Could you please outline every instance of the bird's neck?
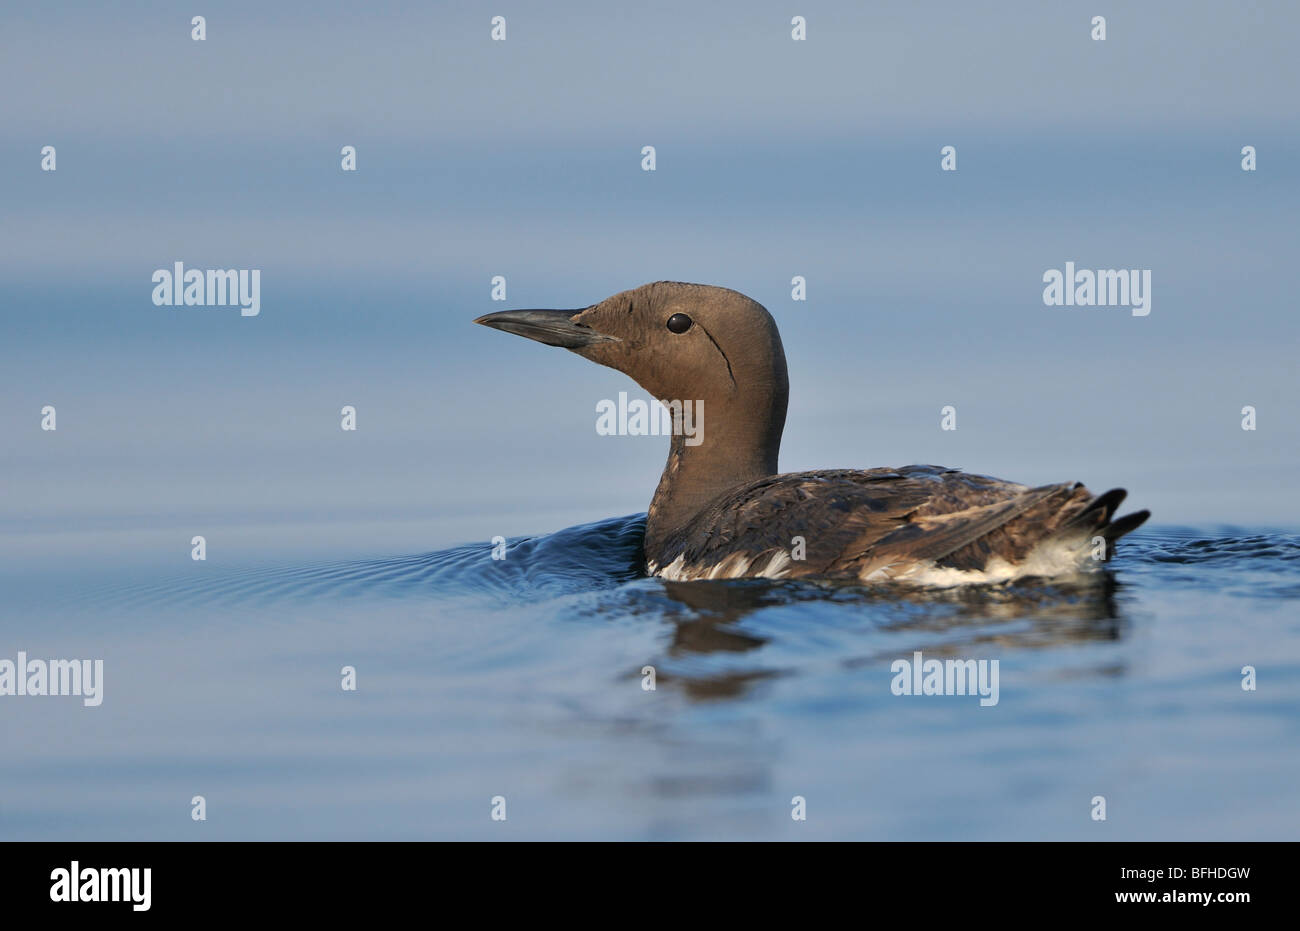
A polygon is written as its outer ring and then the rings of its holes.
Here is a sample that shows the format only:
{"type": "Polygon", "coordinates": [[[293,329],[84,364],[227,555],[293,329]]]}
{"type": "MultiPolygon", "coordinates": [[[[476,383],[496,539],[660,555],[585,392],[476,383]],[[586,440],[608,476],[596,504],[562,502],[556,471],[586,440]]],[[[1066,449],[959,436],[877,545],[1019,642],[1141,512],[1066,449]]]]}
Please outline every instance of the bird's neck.
{"type": "Polygon", "coordinates": [[[666,465],[648,510],[645,543],[647,557],[656,561],[666,541],[676,532],[681,530],[713,500],[725,492],[741,484],[775,474],[778,468],[778,454],[785,413],[784,396],[779,407],[772,406],[770,400],[743,411],[707,410],[697,437],[699,442],[692,444],[693,437],[674,432],[666,465]]]}

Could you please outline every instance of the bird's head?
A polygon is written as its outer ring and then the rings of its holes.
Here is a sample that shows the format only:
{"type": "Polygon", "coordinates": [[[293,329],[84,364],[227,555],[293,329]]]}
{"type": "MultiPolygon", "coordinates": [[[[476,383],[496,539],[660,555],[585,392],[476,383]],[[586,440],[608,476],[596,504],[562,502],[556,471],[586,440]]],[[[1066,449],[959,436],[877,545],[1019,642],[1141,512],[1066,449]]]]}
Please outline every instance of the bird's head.
{"type": "Polygon", "coordinates": [[[739,292],[720,287],[672,282],[657,282],[621,292],[586,308],[571,310],[512,310],[485,315],[474,322],[569,350],[628,375],[658,400],[703,399],[725,409],[737,403],[764,404],[783,421],[788,388],[784,352],[775,322],[763,306],[739,292]]]}

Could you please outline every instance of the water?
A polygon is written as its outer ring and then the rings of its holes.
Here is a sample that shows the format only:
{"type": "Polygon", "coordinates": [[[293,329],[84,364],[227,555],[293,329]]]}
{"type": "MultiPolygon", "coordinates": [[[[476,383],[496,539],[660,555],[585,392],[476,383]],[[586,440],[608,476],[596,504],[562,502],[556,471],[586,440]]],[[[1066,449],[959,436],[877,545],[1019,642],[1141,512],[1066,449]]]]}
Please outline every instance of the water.
{"type": "Polygon", "coordinates": [[[1295,839],[1300,832],[1300,617],[1300,536],[1284,532],[1156,527],[1126,537],[1114,567],[1094,583],[1032,583],[919,594],[892,589],[758,581],[667,583],[639,574],[641,515],[511,541],[501,562],[482,543],[418,555],[286,567],[82,570],[59,566],[4,571],[4,642],[33,656],[105,659],[104,703],[89,709],[74,697],[7,697],[0,702],[0,837],[7,839],[381,839],[629,838],[650,839],[1295,839]],[[929,656],[998,659],[1000,701],[982,708],[977,697],[893,696],[890,663],[917,650],[929,656]],[[1258,691],[1241,689],[1244,665],[1257,668],[1258,691]],[[1091,820],[1092,798],[1106,797],[1107,821],[1091,820]],[[807,821],[791,820],[792,797],[806,799],[807,821]],[[505,797],[507,821],[491,820],[493,796],[505,797]],[[357,691],[341,688],[343,666],[356,667],[357,691]],[[202,795],[208,820],[191,820],[191,800],[202,795]],[[644,666],[656,667],[656,690],[642,689],[644,666]]]}
{"type": "Polygon", "coordinates": [[[204,45],[165,4],[7,4],[0,8],[1,78],[0,108],[0,655],[104,660],[105,703],[89,709],[74,698],[0,697],[0,838],[1297,838],[1297,571],[1295,530],[1300,527],[1293,283],[1300,176],[1295,3],[1255,4],[1230,27],[1169,0],[1132,5],[1106,44],[1088,39],[1089,7],[1023,2],[1003,16],[973,4],[819,4],[806,43],[791,43],[786,3],[655,3],[568,17],[510,13],[510,40],[492,43],[478,5],[272,3],[226,2],[204,45]],[[491,310],[581,306],[660,277],[735,287],[767,306],[780,325],[793,387],[781,462],[785,471],[931,461],[1037,484],[1082,480],[1095,490],[1122,486],[1161,523],[1127,539],[1107,585],[1017,587],[933,595],[761,583],[670,585],[638,577],[637,517],[585,524],[645,507],[665,459],[660,437],[600,437],[594,405],[632,387],[621,373],[470,323],[491,310]],[[891,695],[889,663],[914,651],[1000,661],[1000,703],[891,695]],[[1041,274],[1064,264],[1153,269],[1152,313],[1043,306],[1041,274]],[[261,313],[152,304],[153,270],[187,267],[262,269],[261,313]],[[513,545],[504,563],[453,543],[581,525],[513,545]],[[940,172],[940,145],[960,148],[960,171],[940,172]],[[58,146],[58,171],[36,173],[44,145],[58,146]],[[946,404],[960,408],[960,431],[937,429],[946,404]],[[208,536],[208,561],[189,561],[192,535],[208,536]],[[340,171],[341,146],[357,145],[359,171],[340,171]],[[1240,171],[1239,151],[1257,145],[1259,171],[1240,171]],[[657,171],[639,170],[643,144],[658,147],[657,171]],[[1245,664],[1258,667],[1259,691],[1239,688],[1245,664]],[[340,430],[342,406],[357,407],[359,430],[340,430]],[[789,819],[793,796],[807,798],[808,821],[789,819]],[[490,820],[494,795],[506,796],[508,821],[490,820]],[[1088,817],[1097,794],[1109,802],[1105,823],[1088,817]],[[1242,407],[1258,409],[1258,430],[1241,430],[1242,407]],[[792,276],[807,278],[807,301],[792,301],[792,276]],[[356,667],[358,690],[340,689],[342,667],[356,667]],[[45,406],[57,407],[58,431],[40,428],[45,406]],[[207,799],[207,821],[190,820],[194,796],[207,799]],[[489,289],[497,274],[510,280],[504,304],[489,289]]]}

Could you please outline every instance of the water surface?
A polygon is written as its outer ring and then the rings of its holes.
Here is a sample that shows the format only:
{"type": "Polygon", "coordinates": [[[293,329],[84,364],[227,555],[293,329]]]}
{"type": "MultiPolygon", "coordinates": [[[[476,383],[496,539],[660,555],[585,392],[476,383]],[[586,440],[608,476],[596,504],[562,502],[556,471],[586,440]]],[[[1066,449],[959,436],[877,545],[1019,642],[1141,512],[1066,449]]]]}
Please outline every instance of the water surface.
{"type": "Polygon", "coordinates": [[[425,554],[289,566],[136,568],[104,575],[58,568],[5,573],[4,642],[33,656],[104,658],[106,699],[95,709],[72,697],[0,699],[6,753],[0,756],[0,835],[7,839],[566,838],[703,839],[1295,839],[1300,832],[1300,638],[1300,535],[1273,531],[1155,527],[1127,537],[1110,571],[1088,583],[1035,582],[924,593],[877,587],[758,581],[672,583],[641,576],[639,514],[511,541],[503,561],[479,543],[425,554]],[[889,664],[920,649],[928,656],[999,660],[1000,702],[983,708],[976,697],[894,696],[889,664]],[[1257,667],[1258,691],[1242,691],[1244,665],[1257,667]],[[807,799],[807,822],[790,819],[792,797],[807,799]],[[490,820],[492,797],[505,796],[507,821],[490,820]],[[208,821],[191,821],[190,801],[206,798],[208,821]],[[357,669],[357,691],[342,690],[340,670],[357,669]],[[1089,817],[1097,794],[1107,799],[1107,821],[1089,817]],[[643,689],[645,666],[656,669],[656,689],[643,689]]]}

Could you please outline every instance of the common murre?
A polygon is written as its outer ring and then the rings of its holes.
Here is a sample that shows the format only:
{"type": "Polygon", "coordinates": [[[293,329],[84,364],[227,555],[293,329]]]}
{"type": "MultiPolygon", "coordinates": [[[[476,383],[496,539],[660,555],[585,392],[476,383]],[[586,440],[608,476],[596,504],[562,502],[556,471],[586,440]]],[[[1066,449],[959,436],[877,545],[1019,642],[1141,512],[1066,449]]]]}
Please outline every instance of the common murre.
{"type": "Polygon", "coordinates": [[[646,571],[673,580],[755,577],[783,578],[812,577],[907,581],[923,584],[999,581],[1024,575],[1064,575],[1111,557],[1114,541],[1148,519],[1145,509],[1111,521],[1126,492],[1118,488],[1095,497],[1079,482],[1034,487],[932,465],[778,474],[777,461],[788,401],[787,366],[777,326],[764,307],[741,293],[720,287],[657,281],[576,310],[517,310],[487,314],[474,322],[566,349],[627,374],[656,398],[692,398],[708,402],[711,426],[702,443],[689,447],[680,433],[673,433],[667,463],[648,510],[645,534],[646,571]]]}

